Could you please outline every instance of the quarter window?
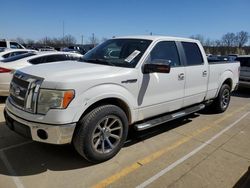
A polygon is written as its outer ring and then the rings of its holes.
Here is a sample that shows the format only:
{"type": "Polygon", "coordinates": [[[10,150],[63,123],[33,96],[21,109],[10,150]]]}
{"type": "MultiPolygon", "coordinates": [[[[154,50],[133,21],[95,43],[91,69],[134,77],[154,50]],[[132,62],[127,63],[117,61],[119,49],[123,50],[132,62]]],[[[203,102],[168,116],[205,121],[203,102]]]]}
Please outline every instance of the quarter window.
{"type": "Polygon", "coordinates": [[[163,62],[168,62],[173,67],[180,66],[181,64],[180,62],[178,53],[177,48],[175,42],[171,41],[163,41],[156,44],[156,45],[153,49],[150,54],[149,61],[152,62],[157,62],[158,59],[160,63],[163,59],[165,61],[163,62]]]}

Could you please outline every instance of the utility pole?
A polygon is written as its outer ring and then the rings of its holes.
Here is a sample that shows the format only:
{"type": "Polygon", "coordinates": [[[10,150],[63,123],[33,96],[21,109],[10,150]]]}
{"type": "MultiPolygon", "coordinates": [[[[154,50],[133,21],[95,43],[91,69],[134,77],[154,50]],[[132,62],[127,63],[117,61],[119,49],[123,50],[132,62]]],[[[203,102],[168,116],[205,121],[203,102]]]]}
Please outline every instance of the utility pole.
{"type": "Polygon", "coordinates": [[[92,42],[95,47],[95,35],[96,34],[92,33],[92,42]]]}
{"type": "Polygon", "coordinates": [[[81,45],[83,45],[83,35],[81,35],[81,45]]]}
{"type": "Polygon", "coordinates": [[[64,46],[64,19],[63,22],[63,29],[62,27],[63,33],[63,48],[64,46]]]}

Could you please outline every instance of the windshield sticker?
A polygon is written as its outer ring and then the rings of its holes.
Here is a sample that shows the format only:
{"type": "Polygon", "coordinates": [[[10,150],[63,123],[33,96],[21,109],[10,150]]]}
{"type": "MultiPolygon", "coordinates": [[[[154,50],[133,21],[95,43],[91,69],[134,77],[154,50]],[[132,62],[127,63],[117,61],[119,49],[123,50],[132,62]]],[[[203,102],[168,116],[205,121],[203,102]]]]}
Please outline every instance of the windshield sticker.
{"type": "Polygon", "coordinates": [[[130,63],[134,58],[138,56],[141,52],[137,50],[136,50],[128,56],[125,60],[126,62],[130,63]]]}

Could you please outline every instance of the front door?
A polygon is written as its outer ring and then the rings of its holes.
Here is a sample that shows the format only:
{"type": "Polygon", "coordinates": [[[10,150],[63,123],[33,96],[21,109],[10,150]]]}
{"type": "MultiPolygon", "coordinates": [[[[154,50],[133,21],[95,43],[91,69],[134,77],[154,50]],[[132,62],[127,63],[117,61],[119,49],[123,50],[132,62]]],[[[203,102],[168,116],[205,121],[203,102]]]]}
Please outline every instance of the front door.
{"type": "Polygon", "coordinates": [[[171,65],[170,73],[155,73],[145,74],[141,73],[141,81],[139,87],[140,88],[138,97],[139,115],[139,120],[147,118],[167,112],[179,109],[183,106],[184,89],[185,79],[185,67],[183,67],[179,57],[178,51],[176,45],[175,41],[159,41],[154,47],[148,56],[145,63],[163,62],[168,63],[171,65]]]}

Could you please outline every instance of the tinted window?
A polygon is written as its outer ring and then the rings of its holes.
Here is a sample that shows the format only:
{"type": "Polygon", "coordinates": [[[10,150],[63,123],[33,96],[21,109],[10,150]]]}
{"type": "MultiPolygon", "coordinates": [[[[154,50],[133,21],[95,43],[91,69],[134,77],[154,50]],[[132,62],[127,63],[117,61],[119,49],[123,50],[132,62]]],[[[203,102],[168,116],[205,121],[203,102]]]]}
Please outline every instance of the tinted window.
{"type": "Polygon", "coordinates": [[[250,57],[239,57],[234,60],[239,61],[240,61],[241,66],[244,67],[250,67],[250,57]]]}
{"type": "Polygon", "coordinates": [[[7,47],[7,46],[6,42],[2,41],[0,41],[0,47],[5,47],[3,48],[7,47]]]}
{"type": "Polygon", "coordinates": [[[44,62],[44,57],[37,57],[39,58],[35,58],[31,60],[29,60],[29,63],[34,64],[39,64],[44,62]]]}
{"type": "Polygon", "coordinates": [[[11,56],[11,53],[8,53],[2,56],[3,58],[7,58],[11,56]]]}
{"type": "Polygon", "coordinates": [[[21,49],[23,48],[18,44],[19,43],[14,42],[10,42],[10,48],[21,49]]]}
{"type": "Polygon", "coordinates": [[[63,61],[67,60],[66,56],[63,54],[59,54],[61,55],[52,55],[46,56],[46,59],[44,63],[50,62],[63,61]]]}
{"type": "Polygon", "coordinates": [[[182,42],[182,43],[184,50],[187,62],[187,64],[188,66],[193,65],[199,65],[203,64],[203,58],[199,48],[197,44],[195,43],[186,42],[182,42]]]}
{"type": "Polygon", "coordinates": [[[11,57],[22,54],[27,53],[27,51],[17,51],[15,52],[11,52],[4,55],[1,57],[6,58],[11,57]]]}
{"type": "Polygon", "coordinates": [[[24,54],[18,55],[11,57],[5,58],[7,59],[2,60],[2,62],[9,62],[14,61],[27,57],[32,56],[37,54],[33,53],[26,53],[24,54]]]}
{"type": "Polygon", "coordinates": [[[153,49],[150,54],[149,61],[156,61],[157,63],[157,60],[165,60],[170,63],[170,65],[173,67],[182,65],[180,63],[180,62],[178,53],[177,48],[175,44],[175,42],[171,41],[162,41],[164,42],[159,42],[153,49]]]}

